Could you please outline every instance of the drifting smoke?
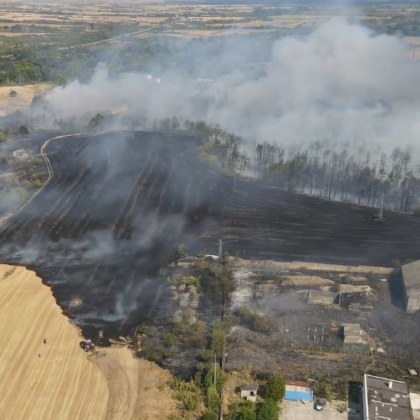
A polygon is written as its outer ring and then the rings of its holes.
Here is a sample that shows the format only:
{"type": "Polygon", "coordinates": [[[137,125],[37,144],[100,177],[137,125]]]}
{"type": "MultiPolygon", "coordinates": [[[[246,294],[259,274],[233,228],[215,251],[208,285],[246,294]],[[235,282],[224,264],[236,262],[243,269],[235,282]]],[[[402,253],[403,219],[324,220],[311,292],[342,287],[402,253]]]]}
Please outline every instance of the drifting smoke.
{"type": "MultiPolygon", "coordinates": [[[[204,120],[212,124],[219,124],[226,130],[245,137],[287,145],[306,144],[317,140],[328,141],[332,144],[369,145],[371,149],[385,149],[406,144],[415,145],[420,133],[420,63],[409,59],[407,47],[401,39],[386,35],[376,35],[361,25],[338,18],[325,23],[306,38],[284,38],[274,44],[270,59],[263,74],[252,78],[240,69],[220,76],[211,83],[189,79],[176,73],[159,74],[159,79],[138,73],[124,73],[111,78],[104,64],[99,65],[90,82],[86,84],[76,81],[64,87],[55,88],[46,98],[47,109],[53,112],[55,119],[76,117],[107,111],[125,111],[150,123],[155,119],[177,117],[181,119],[204,120]]],[[[200,68],[206,67],[200,62],[200,68]]]]}

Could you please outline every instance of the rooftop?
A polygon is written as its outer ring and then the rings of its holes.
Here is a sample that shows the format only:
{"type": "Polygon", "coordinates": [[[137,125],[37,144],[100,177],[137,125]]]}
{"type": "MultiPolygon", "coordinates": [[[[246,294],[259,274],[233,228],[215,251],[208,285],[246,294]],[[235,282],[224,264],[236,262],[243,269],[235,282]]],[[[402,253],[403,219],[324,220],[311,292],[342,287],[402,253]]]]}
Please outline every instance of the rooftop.
{"type": "Polygon", "coordinates": [[[366,420],[386,419],[389,420],[413,420],[408,387],[405,382],[398,381],[391,379],[383,378],[364,374],[364,401],[368,403],[365,404],[366,416],[366,420]]]}
{"type": "Polygon", "coordinates": [[[343,324],[344,336],[344,344],[360,344],[367,345],[367,339],[366,334],[365,332],[361,330],[360,324],[356,323],[345,323],[347,324],[343,324]]]}
{"type": "Polygon", "coordinates": [[[411,293],[420,293],[420,260],[418,260],[402,266],[403,281],[408,295],[411,293]]]}
{"type": "Polygon", "coordinates": [[[240,390],[243,391],[254,391],[254,392],[258,390],[258,385],[242,385],[244,386],[240,386],[240,390]]]}
{"type": "Polygon", "coordinates": [[[309,290],[308,295],[308,300],[307,300],[309,304],[317,304],[330,305],[337,304],[339,300],[339,296],[340,294],[336,292],[330,292],[314,290],[309,290]]]}

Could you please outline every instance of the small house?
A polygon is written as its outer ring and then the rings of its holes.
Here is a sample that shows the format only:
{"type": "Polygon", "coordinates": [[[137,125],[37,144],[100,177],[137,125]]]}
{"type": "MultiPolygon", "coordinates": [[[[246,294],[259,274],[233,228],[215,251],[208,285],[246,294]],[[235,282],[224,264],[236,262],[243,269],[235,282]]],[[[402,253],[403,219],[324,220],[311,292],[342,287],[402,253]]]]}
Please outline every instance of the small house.
{"type": "Polygon", "coordinates": [[[249,401],[256,402],[256,400],[258,389],[258,385],[245,385],[240,387],[240,393],[241,399],[243,399],[249,401]]]}

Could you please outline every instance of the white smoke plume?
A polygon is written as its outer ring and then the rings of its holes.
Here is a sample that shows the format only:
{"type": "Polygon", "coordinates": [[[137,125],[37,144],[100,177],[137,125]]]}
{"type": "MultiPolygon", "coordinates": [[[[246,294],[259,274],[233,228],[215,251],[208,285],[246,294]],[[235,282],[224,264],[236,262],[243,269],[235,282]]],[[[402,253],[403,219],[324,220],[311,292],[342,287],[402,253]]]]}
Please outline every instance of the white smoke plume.
{"type": "Polygon", "coordinates": [[[418,154],[415,146],[420,136],[420,63],[409,58],[407,47],[401,38],[376,34],[361,25],[342,18],[336,18],[324,24],[306,38],[283,38],[274,44],[271,58],[262,75],[249,80],[240,69],[224,75],[210,83],[189,79],[185,76],[167,73],[152,78],[146,74],[126,73],[111,78],[104,65],[100,65],[89,83],[84,84],[76,81],[54,90],[45,98],[55,118],[78,117],[86,113],[92,114],[109,110],[128,112],[151,121],[176,116],[181,119],[204,120],[244,137],[286,145],[312,142],[317,140],[328,141],[332,144],[369,145],[371,150],[381,149],[386,151],[396,146],[412,145],[418,154]]]}

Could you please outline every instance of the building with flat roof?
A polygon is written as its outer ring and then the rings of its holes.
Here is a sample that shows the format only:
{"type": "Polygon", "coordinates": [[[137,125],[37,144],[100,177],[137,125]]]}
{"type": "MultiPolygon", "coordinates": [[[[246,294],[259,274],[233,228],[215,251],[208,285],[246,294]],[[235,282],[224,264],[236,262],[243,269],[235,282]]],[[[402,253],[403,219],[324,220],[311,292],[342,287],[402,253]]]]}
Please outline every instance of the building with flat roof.
{"type": "Polygon", "coordinates": [[[313,402],[313,392],[310,387],[308,383],[299,381],[287,381],[285,388],[285,395],[283,399],[293,401],[306,401],[313,402]]]}
{"type": "Polygon", "coordinates": [[[343,343],[345,347],[350,348],[350,347],[359,348],[363,347],[364,348],[368,346],[368,340],[367,333],[363,331],[358,323],[343,323],[343,329],[344,341],[343,343]]]}
{"type": "Polygon", "coordinates": [[[403,382],[371,375],[365,374],[363,388],[363,402],[364,420],[413,420],[412,410],[411,406],[410,397],[407,384],[403,382]]]}
{"type": "Polygon", "coordinates": [[[249,401],[256,402],[258,390],[258,385],[244,385],[240,387],[240,395],[242,399],[249,401]]]}
{"type": "Polygon", "coordinates": [[[420,309],[420,260],[418,260],[402,266],[402,280],[404,288],[404,294],[406,310],[408,313],[412,313],[420,309]]]}

